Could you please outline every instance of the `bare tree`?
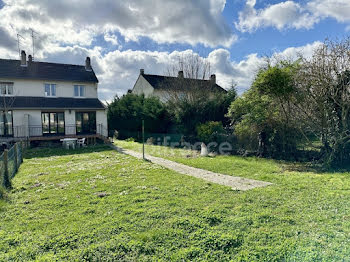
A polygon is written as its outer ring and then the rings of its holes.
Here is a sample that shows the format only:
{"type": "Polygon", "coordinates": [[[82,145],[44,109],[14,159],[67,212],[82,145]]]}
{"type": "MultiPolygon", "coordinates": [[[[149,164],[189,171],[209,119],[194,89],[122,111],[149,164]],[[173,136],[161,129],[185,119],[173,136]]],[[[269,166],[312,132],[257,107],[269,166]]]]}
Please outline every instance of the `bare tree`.
{"type": "Polygon", "coordinates": [[[215,79],[214,77],[211,85],[207,80],[211,79],[211,72],[210,63],[196,54],[184,54],[177,57],[176,62],[167,68],[165,74],[168,76],[164,82],[162,88],[167,101],[171,101],[175,104],[181,101],[186,101],[189,103],[196,103],[202,99],[207,99],[211,97],[213,93],[217,91],[215,88],[215,79]]]}
{"type": "Polygon", "coordinates": [[[208,60],[201,58],[199,55],[191,53],[193,54],[183,54],[177,57],[176,62],[168,67],[166,71],[166,75],[175,77],[178,76],[178,72],[182,70],[184,78],[195,79],[200,79],[205,80],[210,78],[211,72],[210,62],[208,60]]]}
{"type": "Polygon", "coordinates": [[[314,131],[314,134],[318,135],[323,145],[323,150],[327,163],[332,166],[337,166],[343,164],[350,159],[350,38],[340,41],[332,41],[326,40],[313,54],[311,59],[302,58],[302,65],[296,77],[296,81],[298,86],[299,102],[296,106],[301,117],[304,121],[309,123],[309,129],[314,131]]]}

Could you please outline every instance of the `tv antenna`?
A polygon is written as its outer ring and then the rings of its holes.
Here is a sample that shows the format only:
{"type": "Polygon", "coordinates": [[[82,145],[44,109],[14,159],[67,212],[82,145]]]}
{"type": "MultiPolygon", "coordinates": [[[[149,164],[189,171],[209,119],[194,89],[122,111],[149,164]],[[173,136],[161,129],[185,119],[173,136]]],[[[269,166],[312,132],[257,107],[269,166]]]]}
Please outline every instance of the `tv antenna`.
{"type": "Polygon", "coordinates": [[[35,49],[34,48],[34,44],[35,34],[37,34],[33,29],[29,29],[31,30],[32,44],[32,58],[34,62],[34,53],[35,49]]]}
{"type": "Polygon", "coordinates": [[[24,40],[24,37],[21,35],[17,33],[17,42],[18,46],[19,58],[21,59],[20,44],[20,38],[24,40]]]}

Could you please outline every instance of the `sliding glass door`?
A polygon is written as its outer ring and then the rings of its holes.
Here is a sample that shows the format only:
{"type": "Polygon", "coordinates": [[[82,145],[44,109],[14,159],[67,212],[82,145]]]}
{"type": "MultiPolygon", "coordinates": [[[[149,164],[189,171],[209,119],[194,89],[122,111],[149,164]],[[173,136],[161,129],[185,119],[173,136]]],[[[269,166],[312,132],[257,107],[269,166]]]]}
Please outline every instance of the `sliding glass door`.
{"type": "Polygon", "coordinates": [[[42,126],[43,134],[46,135],[64,134],[65,132],[65,126],[64,113],[62,112],[50,112],[52,113],[46,112],[48,113],[42,113],[42,126]]]}
{"type": "Polygon", "coordinates": [[[12,111],[6,111],[8,112],[2,111],[0,111],[0,136],[13,136],[13,126],[12,111]]]}
{"type": "Polygon", "coordinates": [[[95,134],[96,132],[96,112],[76,112],[76,130],[77,134],[95,134]]]}

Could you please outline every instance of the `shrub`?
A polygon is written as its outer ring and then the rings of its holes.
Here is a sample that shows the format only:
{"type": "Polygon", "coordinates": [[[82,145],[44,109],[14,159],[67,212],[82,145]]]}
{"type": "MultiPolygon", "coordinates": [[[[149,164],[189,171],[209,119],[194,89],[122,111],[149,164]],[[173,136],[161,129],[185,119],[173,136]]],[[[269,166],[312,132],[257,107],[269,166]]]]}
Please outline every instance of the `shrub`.
{"type": "Polygon", "coordinates": [[[0,199],[4,199],[5,195],[5,190],[1,185],[0,187],[0,199]]]}
{"type": "Polygon", "coordinates": [[[225,133],[224,132],[223,126],[221,122],[210,121],[203,124],[198,125],[196,129],[197,133],[197,138],[202,142],[206,143],[206,144],[210,142],[220,142],[219,140],[219,136],[225,133]]]}
{"type": "Polygon", "coordinates": [[[120,137],[125,131],[130,132],[137,132],[141,130],[142,126],[142,120],[144,120],[146,132],[157,132],[161,133],[167,131],[170,123],[168,113],[165,105],[156,97],[151,97],[147,98],[143,95],[137,95],[129,93],[121,97],[115,97],[112,103],[108,105],[108,125],[111,130],[118,129],[120,137]]]}
{"type": "Polygon", "coordinates": [[[217,93],[210,97],[205,93],[190,98],[186,97],[179,99],[175,101],[171,100],[168,103],[168,110],[172,116],[174,120],[173,122],[177,125],[178,129],[186,136],[192,136],[196,135],[196,127],[199,125],[209,121],[217,121],[223,123],[224,127],[228,125],[230,121],[226,116],[228,109],[230,105],[236,98],[236,93],[235,89],[231,89],[225,94],[221,93],[217,93]]]}

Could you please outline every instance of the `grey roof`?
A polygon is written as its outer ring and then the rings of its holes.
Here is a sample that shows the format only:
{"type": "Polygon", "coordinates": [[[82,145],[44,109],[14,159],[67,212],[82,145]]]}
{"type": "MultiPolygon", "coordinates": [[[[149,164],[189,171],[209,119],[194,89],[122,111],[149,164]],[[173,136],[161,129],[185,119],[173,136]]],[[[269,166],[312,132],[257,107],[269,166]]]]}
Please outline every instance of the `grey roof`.
{"type": "Polygon", "coordinates": [[[4,106],[4,101],[6,106],[10,109],[105,109],[105,107],[99,99],[95,98],[78,98],[54,97],[50,98],[46,97],[39,97],[19,96],[14,97],[0,97],[0,111],[4,106]]]}
{"type": "Polygon", "coordinates": [[[172,86],[177,85],[177,87],[184,88],[189,88],[195,85],[196,86],[200,88],[202,88],[207,91],[212,91],[227,92],[227,91],[217,84],[212,85],[214,84],[209,80],[201,80],[197,79],[183,78],[179,79],[178,77],[173,77],[157,75],[143,74],[142,76],[151,84],[154,89],[159,89],[157,90],[171,88],[172,86]]]}
{"type": "Polygon", "coordinates": [[[34,62],[28,62],[26,67],[20,65],[20,60],[0,59],[0,78],[28,79],[35,80],[46,80],[67,81],[86,82],[90,82],[97,83],[98,80],[93,70],[88,72],[83,65],[74,65],[54,63],[40,62],[32,61],[34,62]]]}

